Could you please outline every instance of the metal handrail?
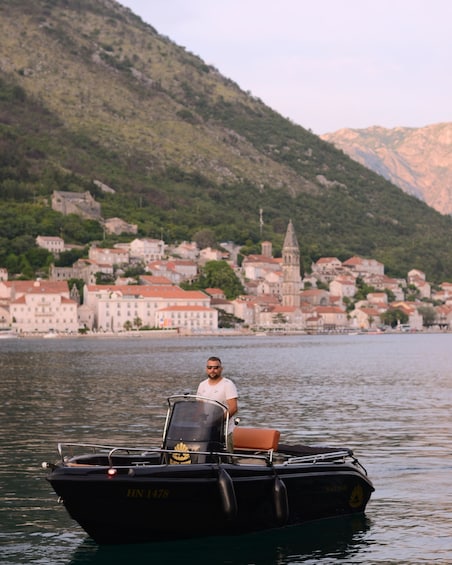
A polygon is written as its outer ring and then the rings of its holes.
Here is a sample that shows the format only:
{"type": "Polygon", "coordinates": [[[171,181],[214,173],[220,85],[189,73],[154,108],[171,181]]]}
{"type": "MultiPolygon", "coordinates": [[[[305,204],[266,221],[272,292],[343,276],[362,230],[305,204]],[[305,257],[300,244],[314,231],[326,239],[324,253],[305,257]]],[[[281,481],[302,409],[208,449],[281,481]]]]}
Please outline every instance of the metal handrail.
{"type": "MultiPolygon", "coordinates": [[[[121,451],[128,453],[133,452],[143,455],[156,453],[159,454],[185,453],[192,455],[196,455],[217,456],[220,460],[233,457],[235,459],[249,459],[264,460],[270,465],[272,461],[272,450],[264,453],[246,453],[207,451],[193,451],[195,450],[182,451],[175,449],[154,448],[142,447],[126,447],[118,446],[116,447],[98,444],[74,443],[58,442],[58,451],[64,464],[65,461],[64,448],[77,448],[94,449],[106,456],[110,467],[113,467],[113,455],[121,451]]],[[[115,465],[115,467],[130,467],[130,465],[115,465]]],[[[92,453],[95,454],[94,450],[92,453]]]]}
{"type": "Polygon", "coordinates": [[[309,463],[326,462],[341,459],[345,461],[346,458],[351,457],[349,450],[345,450],[341,451],[338,451],[326,453],[322,453],[293,457],[291,457],[282,464],[286,465],[304,463],[309,463]]]}
{"type": "MultiPolygon", "coordinates": [[[[167,449],[161,448],[112,446],[97,444],[74,443],[58,442],[58,451],[64,464],[67,460],[64,453],[64,448],[81,448],[95,450],[99,453],[103,454],[107,457],[109,466],[113,467],[113,456],[119,452],[132,453],[138,453],[144,456],[148,454],[162,454],[185,453],[191,455],[201,455],[217,457],[220,462],[232,458],[237,461],[243,459],[252,459],[265,461],[267,465],[273,465],[274,456],[276,452],[272,450],[256,452],[256,450],[244,453],[237,452],[199,451],[192,450],[182,451],[175,449],[167,449]]],[[[349,450],[342,450],[333,452],[291,457],[278,464],[285,466],[307,463],[306,464],[326,463],[339,460],[345,461],[348,458],[362,469],[367,476],[366,470],[355,457],[351,455],[349,450]]],[[[115,465],[116,468],[129,467],[131,465],[115,465]]],[[[94,450],[91,454],[95,454],[94,450]]]]}
{"type": "MultiPolygon", "coordinates": [[[[139,452],[143,454],[158,451],[158,448],[140,447],[115,447],[106,445],[98,444],[82,443],[62,442],[58,442],[57,447],[58,451],[64,463],[64,456],[63,449],[71,447],[93,449],[100,451],[104,451],[109,458],[114,451],[119,450],[129,452],[139,452]]],[[[95,454],[94,450],[92,453],[95,454]]]]}

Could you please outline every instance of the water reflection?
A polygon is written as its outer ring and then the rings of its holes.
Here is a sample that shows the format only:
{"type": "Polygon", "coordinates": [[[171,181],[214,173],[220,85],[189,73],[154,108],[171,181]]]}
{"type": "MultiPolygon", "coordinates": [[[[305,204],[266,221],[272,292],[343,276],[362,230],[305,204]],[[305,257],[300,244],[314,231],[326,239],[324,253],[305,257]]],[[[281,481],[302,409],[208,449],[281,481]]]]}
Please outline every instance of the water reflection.
{"type": "Polygon", "coordinates": [[[257,534],[227,538],[216,537],[197,540],[182,541],[126,546],[107,546],[99,547],[89,541],[84,542],[74,553],[70,565],[104,565],[129,561],[138,563],[143,562],[163,563],[167,565],[186,563],[195,563],[199,565],[217,563],[273,565],[287,565],[291,563],[321,563],[323,559],[331,558],[352,562],[353,556],[365,547],[364,533],[369,527],[369,521],[363,516],[327,520],[315,523],[257,534]]]}
{"type": "Polygon", "coordinates": [[[450,490],[452,439],[450,433],[450,415],[452,408],[452,334],[438,335],[364,336],[309,336],[289,338],[193,338],[165,340],[3,340],[0,344],[0,454],[0,562],[10,565],[41,563],[63,564],[122,563],[132,559],[165,563],[211,562],[281,564],[310,563],[451,563],[452,500],[446,495],[450,490]],[[166,408],[166,397],[172,393],[194,392],[204,373],[205,359],[213,353],[221,356],[226,374],[237,382],[240,395],[240,415],[244,426],[266,425],[280,429],[284,440],[352,447],[377,487],[366,512],[372,523],[355,527],[347,522],[319,523],[277,532],[235,538],[193,541],[122,548],[97,548],[69,517],[44,479],[40,463],[57,459],[57,440],[109,443],[121,445],[154,445],[160,441],[166,408]]]}

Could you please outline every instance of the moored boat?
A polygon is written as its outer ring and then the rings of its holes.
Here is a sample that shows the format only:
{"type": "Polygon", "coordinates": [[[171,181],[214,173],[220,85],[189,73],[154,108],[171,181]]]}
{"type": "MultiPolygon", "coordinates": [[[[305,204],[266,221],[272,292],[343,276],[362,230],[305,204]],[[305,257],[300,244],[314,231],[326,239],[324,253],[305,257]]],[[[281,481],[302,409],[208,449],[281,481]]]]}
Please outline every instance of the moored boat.
{"type": "Polygon", "coordinates": [[[374,488],[365,470],[349,448],[291,446],[280,442],[280,431],[271,429],[236,427],[234,431],[234,453],[226,451],[227,409],[223,404],[199,396],[183,395],[170,397],[162,444],[158,447],[117,447],[85,444],[59,443],[60,460],[54,464],[43,464],[52,470],[47,478],[72,518],[98,543],[128,543],[216,535],[229,535],[299,524],[310,520],[363,512],[374,488]]]}
{"type": "Polygon", "coordinates": [[[59,337],[59,334],[55,331],[51,329],[51,330],[43,335],[43,338],[47,339],[51,339],[59,337]]]}
{"type": "Polygon", "coordinates": [[[0,339],[16,339],[19,337],[17,333],[15,331],[11,330],[7,329],[9,330],[0,330],[0,339]]]}

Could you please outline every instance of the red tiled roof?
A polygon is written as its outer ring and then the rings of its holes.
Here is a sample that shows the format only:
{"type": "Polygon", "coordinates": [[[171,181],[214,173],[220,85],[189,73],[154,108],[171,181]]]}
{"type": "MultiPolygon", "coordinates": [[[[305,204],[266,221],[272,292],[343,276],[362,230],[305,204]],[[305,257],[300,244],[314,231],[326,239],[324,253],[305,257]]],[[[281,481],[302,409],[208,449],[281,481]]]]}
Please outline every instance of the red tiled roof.
{"type": "Polygon", "coordinates": [[[152,286],[140,285],[87,285],[88,292],[115,292],[129,296],[131,295],[147,297],[155,297],[181,299],[189,299],[194,300],[198,299],[206,300],[206,296],[202,291],[192,290],[186,290],[174,285],[156,285],[152,286]]]}

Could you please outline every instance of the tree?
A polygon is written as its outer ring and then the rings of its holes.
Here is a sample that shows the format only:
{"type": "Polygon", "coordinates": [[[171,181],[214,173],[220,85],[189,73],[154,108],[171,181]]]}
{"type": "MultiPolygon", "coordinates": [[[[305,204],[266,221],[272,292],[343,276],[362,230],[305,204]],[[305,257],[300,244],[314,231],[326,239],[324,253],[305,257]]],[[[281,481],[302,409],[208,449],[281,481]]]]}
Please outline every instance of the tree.
{"type": "Polygon", "coordinates": [[[238,318],[232,314],[228,313],[222,309],[218,309],[218,328],[232,328],[244,322],[242,319],[238,318]]]}
{"type": "Polygon", "coordinates": [[[78,291],[81,300],[83,301],[83,294],[85,283],[86,282],[82,279],[74,278],[70,278],[68,281],[68,285],[69,289],[72,289],[74,285],[75,285],[78,291]]]}
{"type": "Polygon", "coordinates": [[[19,265],[21,277],[24,280],[28,280],[33,278],[34,273],[33,269],[28,260],[28,259],[25,254],[21,254],[19,258],[19,265]]]}
{"type": "Polygon", "coordinates": [[[413,284],[408,284],[405,291],[406,299],[408,301],[414,301],[418,298],[420,294],[420,290],[413,284]]]}
{"type": "Polygon", "coordinates": [[[273,316],[273,323],[276,324],[285,324],[287,323],[287,319],[285,315],[280,312],[273,316]]]}
{"type": "Polygon", "coordinates": [[[35,271],[43,268],[47,271],[49,267],[53,260],[53,255],[48,251],[33,244],[25,253],[25,254],[31,266],[35,271]]]}
{"type": "Polygon", "coordinates": [[[131,265],[125,268],[124,273],[124,277],[133,278],[135,278],[138,283],[139,276],[145,274],[146,272],[145,266],[141,263],[136,263],[138,264],[131,265]]]}
{"type": "Polygon", "coordinates": [[[384,324],[393,328],[399,324],[406,324],[409,320],[408,315],[403,311],[397,308],[395,309],[390,309],[379,316],[381,320],[384,324]]]}
{"type": "Polygon", "coordinates": [[[354,297],[356,301],[363,300],[367,299],[367,294],[374,292],[375,292],[375,288],[373,286],[369,285],[366,283],[364,281],[361,277],[357,277],[356,281],[357,291],[354,297]]]}
{"type": "Polygon", "coordinates": [[[194,234],[193,239],[196,243],[199,249],[204,249],[208,247],[215,247],[216,243],[216,238],[214,232],[210,229],[202,229],[194,234]]]}
{"type": "Polygon", "coordinates": [[[133,326],[137,328],[138,330],[143,324],[142,319],[138,316],[133,319],[133,326]]]}
{"type": "Polygon", "coordinates": [[[436,318],[436,314],[435,310],[432,306],[424,305],[426,306],[422,306],[418,307],[418,312],[422,315],[423,321],[423,326],[427,327],[432,326],[435,322],[436,318]]]}
{"type": "Polygon", "coordinates": [[[216,288],[221,288],[228,299],[233,299],[244,293],[244,290],[242,284],[233,270],[226,261],[208,261],[203,267],[200,279],[201,288],[207,288],[211,287],[216,288]]]}
{"type": "Polygon", "coordinates": [[[107,274],[100,271],[95,273],[96,284],[99,285],[109,285],[114,284],[115,280],[114,275],[110,274],[107,274]]]}
{"type": "Polygon", "coordinates": [[[388,301],[388,303],[394,302],[396,298],[394,293],[392,290],[388,289],[384,289],[385,294],[386,293],[388,301]]]}
{"type": "Polygon", "coordinates": [[[70,250],[62,251],[59,256],[55,261],[55,266],[60,267],[67,267],[71,266],[79,259],[84,256],[87,256],[86,249],[79,249],[75,248],[70,250]]]}

